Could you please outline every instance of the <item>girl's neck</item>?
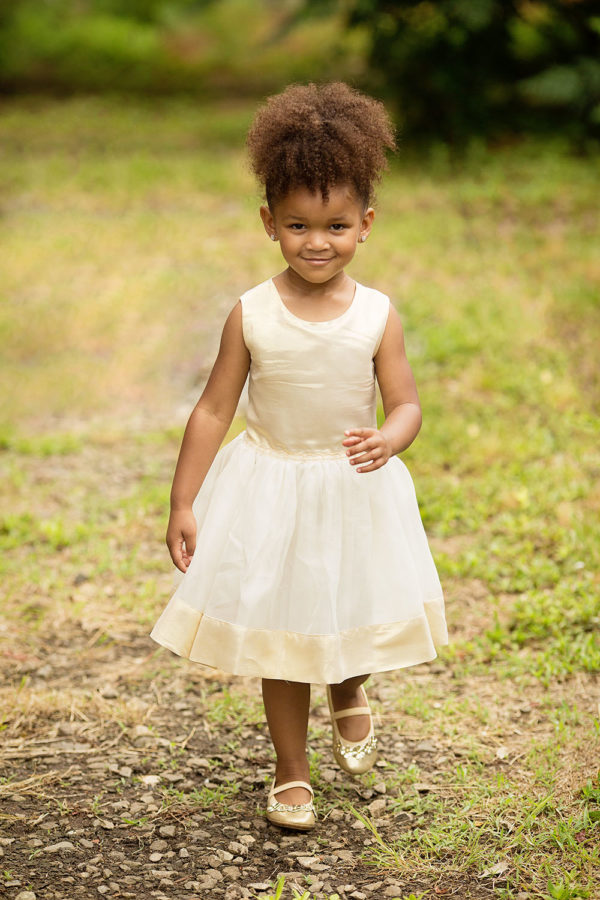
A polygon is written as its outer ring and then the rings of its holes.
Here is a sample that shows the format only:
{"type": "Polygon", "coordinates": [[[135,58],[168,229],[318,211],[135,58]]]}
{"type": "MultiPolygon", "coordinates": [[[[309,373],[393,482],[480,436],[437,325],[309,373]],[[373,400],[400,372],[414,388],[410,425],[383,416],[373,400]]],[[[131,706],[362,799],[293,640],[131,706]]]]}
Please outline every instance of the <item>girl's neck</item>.
{"type": "Polygon", "coordinates": [[[320,283],[310,282],[303,278],[290,267],[272,278],[281,293],[312,299],[340,297],[342,295],[353,295],[355,287],[354,281],[343,271],[339,272],[326,282],[320,283]]]}

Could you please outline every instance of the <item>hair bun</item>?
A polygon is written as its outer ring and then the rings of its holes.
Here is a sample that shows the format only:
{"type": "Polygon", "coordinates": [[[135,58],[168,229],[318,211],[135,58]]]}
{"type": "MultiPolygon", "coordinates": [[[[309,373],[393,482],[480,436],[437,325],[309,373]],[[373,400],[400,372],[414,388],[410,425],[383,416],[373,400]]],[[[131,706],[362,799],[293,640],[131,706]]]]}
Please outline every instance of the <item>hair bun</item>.
{"type": "Polygon", "coordinates": [[[270,205],[296,187],[304,186],[327,197],[331,187],[337,184],[351,184],[366,206],[371,200],[374,185],[387,165],[386,150],[395,148],[394,128],[382,103],[340,82],[325,84],[292,85],[279,94],[270,97],[258,111],[248,134],[247,142],[253,171],[263,185],[270,205]]]}

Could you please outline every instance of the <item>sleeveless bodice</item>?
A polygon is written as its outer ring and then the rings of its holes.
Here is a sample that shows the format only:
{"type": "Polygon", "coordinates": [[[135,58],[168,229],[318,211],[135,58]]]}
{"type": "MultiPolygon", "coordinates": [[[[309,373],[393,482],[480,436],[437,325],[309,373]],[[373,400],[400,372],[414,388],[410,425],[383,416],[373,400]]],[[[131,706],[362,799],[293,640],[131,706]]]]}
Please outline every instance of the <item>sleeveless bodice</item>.
{"type": "Polygon", "coordinates": [[[346,456],[342,444],[345,428],[376,427],[376,392],[373,360],[383,335],[389,310],[389,299],[380,292],[357,283],[353,302],[341,316],[325,322],[306,321],[294,315],[284,304],[273,282],[269,279],[241,296],[243,337],[251,356],[246,438],[267,451],[309,457],[346,456]]]}

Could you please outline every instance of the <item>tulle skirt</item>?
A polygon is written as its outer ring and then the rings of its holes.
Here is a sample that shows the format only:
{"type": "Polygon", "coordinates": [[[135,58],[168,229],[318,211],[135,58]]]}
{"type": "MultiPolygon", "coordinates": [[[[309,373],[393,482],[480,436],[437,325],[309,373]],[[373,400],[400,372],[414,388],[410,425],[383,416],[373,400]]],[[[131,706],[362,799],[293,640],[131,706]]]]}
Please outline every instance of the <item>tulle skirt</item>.
{"type": "Polygon", "coordinates": [[[183,657],[230,673],[316,683],[337,683],[349,677],[413,665],[435,658],[437,646],[448,643],[442,592],[420,517],[412,480],[404,463],[396,457],[372,473],[358,474],[344,456],[310,458],[261,448],[243,433],[219,451],[193,506],[198,525],[196,550],[189,568],[151,633],[151,638],[183,657]]]}

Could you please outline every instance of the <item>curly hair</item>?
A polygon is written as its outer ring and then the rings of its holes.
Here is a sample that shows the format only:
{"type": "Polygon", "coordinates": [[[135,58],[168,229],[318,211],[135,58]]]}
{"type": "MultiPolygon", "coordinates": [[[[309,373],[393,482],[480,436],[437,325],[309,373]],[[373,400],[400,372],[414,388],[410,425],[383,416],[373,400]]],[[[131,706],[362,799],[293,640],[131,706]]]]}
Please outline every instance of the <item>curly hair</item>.
{"type": "Polygon", "coordinates": [[[385,151],[396,147],[392,123],[382,103],[342,83],[291,85],[280,94],[270,97],[258,111],[246,138],[253,172],[265,189],[267,202],[270,208],[294,188],[305,187],[315,194],[318,190],[327,201],[330,187],[351,183],[359,199],[367,206],[371,203],[374,185],[387,165],[385,151]]]}

